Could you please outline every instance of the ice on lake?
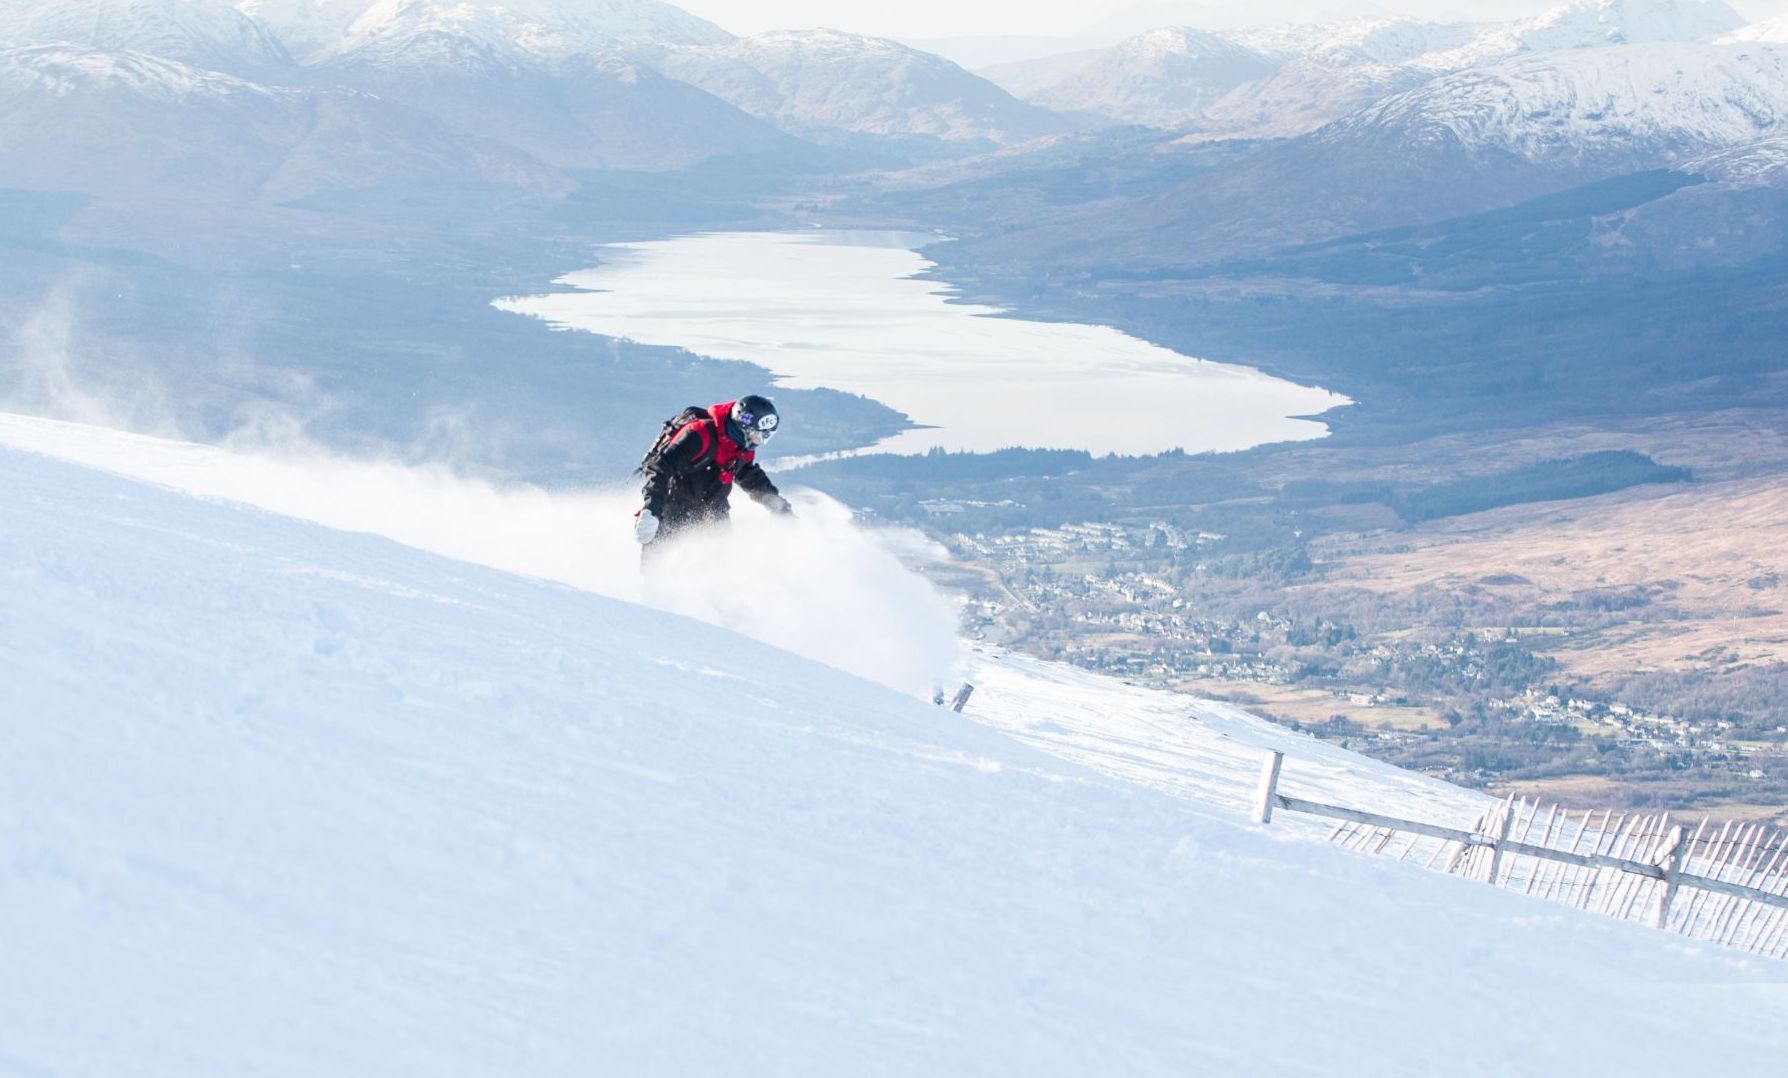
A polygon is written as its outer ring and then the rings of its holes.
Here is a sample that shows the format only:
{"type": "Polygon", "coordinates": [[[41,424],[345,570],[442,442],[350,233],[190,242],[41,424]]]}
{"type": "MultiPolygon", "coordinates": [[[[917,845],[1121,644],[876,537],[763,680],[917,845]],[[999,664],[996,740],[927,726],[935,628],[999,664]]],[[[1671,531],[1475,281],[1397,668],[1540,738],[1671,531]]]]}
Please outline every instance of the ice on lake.
{"type": "Polygon", "coordinates": [[[1327,390],[1294,384],[1245,367],[1188,357],[1106,326],[1024,320],[992,307],[954,301],[951,286],[919,276],[935,266],[914,249],[937,238],[907,233],[813,232],[714,233],[604,247],[602,265],[560,278],[572,291],[497,301],[500,308],[543,318],[553,325],[758,364],[776,373],[777,384],[797,388],[826,387],[869,396],[906,414],[919,426],[878,443],[876,450],[918,454],[934,447],[985,452],[1015,446],[1137,455],[1180,449],[1190,452],[1238,450],[1261,444],[1323,437],[1327,426],[1308,417],[1350,402],[1327,390]]]}

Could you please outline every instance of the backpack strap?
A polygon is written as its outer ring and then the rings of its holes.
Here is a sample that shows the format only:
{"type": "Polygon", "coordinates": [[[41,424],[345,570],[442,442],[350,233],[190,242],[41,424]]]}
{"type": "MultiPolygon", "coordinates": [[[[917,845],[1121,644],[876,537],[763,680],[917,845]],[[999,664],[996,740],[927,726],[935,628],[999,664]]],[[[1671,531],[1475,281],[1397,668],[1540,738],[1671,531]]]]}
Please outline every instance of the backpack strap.
{"type": "MultiPolygon", "coordinates": [[[[692,405],[685,408],[675,416],[664,421],[656,438],[632,473],[635,476],[641,476],[648,465],[665,451],[680,433],[692,423],[696,423],[708,417],[708,409],[692,405]]],[[[703,452],[707,451],[709,438],[704,429],[703,436],[703,452]]]]}

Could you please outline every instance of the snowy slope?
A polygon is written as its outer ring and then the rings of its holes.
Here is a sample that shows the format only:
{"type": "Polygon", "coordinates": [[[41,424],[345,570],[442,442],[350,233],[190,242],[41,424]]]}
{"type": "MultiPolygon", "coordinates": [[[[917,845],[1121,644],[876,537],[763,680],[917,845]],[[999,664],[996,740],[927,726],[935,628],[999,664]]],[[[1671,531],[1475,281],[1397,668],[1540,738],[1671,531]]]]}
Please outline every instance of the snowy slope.
{"type": "Polygon", "coordinates": [[[1778,17],[1749,24],[1719,38],[1716,43],[1731,44],[1751,42],[1774,43],[1788,43],[1788,14],[1778,17]]]}
{"type": "Polygon", "coordinates": [[[1274,76],[1242,87],[1208,109],[1199,128],[1209,132],[1255,136],[1289,136],[1307,132],[1389,96],[1411,90],[1439,76],[1479,69],[1520,58],[1631,44],[1707,44],[1744,21],[1721,0],[1578,0],[1530,18],[1495,24],[1435,24],[1406,19],[1358,20],[1321,32],[1240,35],[1238,39],[1269,51],[1276,39],[1297,52],[1274,76]]]}
{"type": "Polygon", "coordinates": [[[1722,0],[1580,0],[1527,19],[1493,27],[1455,53],[1437,53],[1423,62],[1439,70],[1451,70],[1498,60],[1515,55],[1643,43],[1708,43],[1743,26],[1746,20],[1722,0]]]}
{"type": "Polygon", "coordinates": [[[1353,19],[1331,24],[1234,30],[1213,34],[1165,30],[1135,38],[1082,63],[1047,86],[1036,84],[1042,64],[1004,69],[1000,77],[1031,88],[1026,98],[1056,109],[1095,111],[1121,121],[1194,128],[1209,135],[1284,137],[1305,133],[1393,94],[1411,90],[1440,75],[1476,69],[1520,58],[1581,49],[1645,43],[1707,44],[1741,26],[1744,20],[1720,0],[1579,0],[1536,16],[1504,23],[1438,23],[1403,17],[1353,19]],[[1231,80],[1214,77],[1225,67],[1211,58],[1163,68],[1149,42],[1188,32],[1254,56],[1263,67],[1247,77],[1231,80]]]}
{"type": "Polygon", "coordinates": [[[359,16],[372,6],[373,0],[241,0],[235,5],[239,10],[261,23],[300,61],[340,39],[359,16]]]}
{"type": "Polygon", "coordinates": [[[697,86],[798,136],[821,139],[852,134],[935,139],[945,143],[1009,143],[1064,130],[1063,122],[1049,112],[1018,101],[997,86],[940,57],[889,40],[827,30],[779,31],[720,45],[672,51],[655,62],[666,74],[697,86]]]}
{"type": "MultiPolygon", "coordinates": [[[[354,52],[375,53],[423,35],[461,35],[485,41],[504,41],[547,61],[561,61],[573,56],[648,53],[675,46],[714,44],[731,40],[732,35],[714,25],[658,0],[379,0],[366,6],[338,40],[328,45],[318,57],[354,52]]],[[[301,21],[308,13],[302,7],[294,12],[294,21],[301,21]]],[[[265,12],[277,23],[284,18],[265,12]]]]}
{"type": "MultiPolygon", "coordinates": [[[[922,703],[719,630],[568,588],[0,448],[0,711],[10,751],[0,755],[1,1037],[5,1067],[25,1073],[234,1074],[1113,1074],[1346,1075],[1669,1074],[1689,1066],[1738,1078],[1775,1073],[1784,1048],[1780,971],[1499,891],[1249,828],[1231,809],[1096,775],[922,703]],[[1496,1024],[1461,1050],[1463,1016],[1496,1024]],[[1672,1021],[1632,1022],[1664,998],[1672,1021]]],[[[4,441],[47,441],[101,457],[153,443],[8,418],[4,441]]],[[[1122,706],[1122,693],[1074,699],[1082,685],[1018,666],[1008,675],[1072,707],[1122,706]]],[[[163,446],[199,478],[210,458],[163,446]]]]}
{"type": "Polygon", "coordinates": [[[201,68],[225,72],[247,78],[269,78],[289,74],[295,62],[266,28],[221,0],[0,0],[0,40],[15,45],[63,43],[107,51],[135,51],[201,68]]]}
{"type": "Polygon", "coordinates": [[[1702,174],[1733,188],[1788,186],[1788,133],[1725,149],[1721,149],[1684,163],[1681,167],[1684,172],[1702,174]]]}
{"type": "Polygon", "coordinates": [[[1503,150],[1537,163],[1601,162],[1606,167],[1656,168],[1688,155],[1748,142],[1771,133],[1788,113],[1788,49],[1761,44],[1748,47],[1668,44],[1572,50],[1544,55],[1444,77],[1413,91],[1386,100],[1323,131],[1317,138],[1335,143],[1369,136],[1375,143],[1418,147],[1444,137],[1469,148],[1503,150]]]}

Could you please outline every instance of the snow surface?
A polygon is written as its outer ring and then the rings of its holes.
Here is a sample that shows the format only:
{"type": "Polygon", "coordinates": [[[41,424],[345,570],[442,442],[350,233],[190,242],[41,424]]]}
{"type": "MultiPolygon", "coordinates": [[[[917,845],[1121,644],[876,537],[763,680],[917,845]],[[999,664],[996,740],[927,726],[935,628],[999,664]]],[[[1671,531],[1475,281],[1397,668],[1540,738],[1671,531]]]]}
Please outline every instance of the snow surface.
{"type": "MultiPolygon", "coordinates": [[[[1194,779],[1173,796],[1032,750],[987,727],[735,634],[599,595],[11,449],[0,449],[0,714],[9,751],[0,755],[0,1069],[30,1074],[1033,1074],[1418,1075],[1779,1073],[1788,987],[1783,968],[1298,838],[1297,828],[1255,829],[1194,779]]],[[[71,425],[5,417],[0,438],[132,469],[163,454],[199,486],[233,458],[71,425]]],[[[1131,708],[1146,750],[1170,715],[1089,676],[1018,662],[984,687],[989,700],[1026,692],[1072,713],[1131,708]]],[[[1252,738],[1238,716],[1209,715],[1216,734],[1252,738]]]]}

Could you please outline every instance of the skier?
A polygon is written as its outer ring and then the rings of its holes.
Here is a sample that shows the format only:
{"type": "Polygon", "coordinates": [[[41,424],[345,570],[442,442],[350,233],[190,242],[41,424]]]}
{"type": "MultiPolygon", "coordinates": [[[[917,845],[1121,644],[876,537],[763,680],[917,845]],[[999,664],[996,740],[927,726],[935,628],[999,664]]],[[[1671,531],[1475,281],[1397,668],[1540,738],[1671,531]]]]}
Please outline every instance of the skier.
{"type": "Polygon", "coordinates": [[[635,516],[635,535],[642,547],[642,559],[649,559],[679,533],[701,526],[724,523],[729,517],[729,495],[735,483],[759,503],[778,515],[792,515],[792,508],[755,460],[755,453],[778,429],[779,417],[773,402],[759,395],[749,395],[705,409],[691,406],[667,423],[641,465],[644,504],[635,516]]]}

